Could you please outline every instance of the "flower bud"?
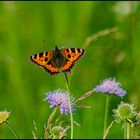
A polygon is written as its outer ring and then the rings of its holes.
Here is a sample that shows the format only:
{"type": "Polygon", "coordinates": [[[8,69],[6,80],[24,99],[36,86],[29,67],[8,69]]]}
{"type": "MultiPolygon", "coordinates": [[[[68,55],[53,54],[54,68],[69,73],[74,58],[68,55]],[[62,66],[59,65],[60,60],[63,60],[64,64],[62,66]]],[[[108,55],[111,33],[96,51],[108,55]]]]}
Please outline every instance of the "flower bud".
{"type": "Polygon", "coordinates": [[[121,122],[119,121],[131,120],[135,118],[136,114],[134,105],[129,104],[127,103],[121,102],[119,106],[118,105],[118,109],[114,109],[113,112],[114,112],[114,116],[115,120],[121,122]]]}
{"type": "Polygon", "coordinates": [[[3,122],[7,121],[8,117],[9,119],[10,112],[5,111],[1,111],[3,112],[0,112],[0,124],[5,123],[3,122]]]}

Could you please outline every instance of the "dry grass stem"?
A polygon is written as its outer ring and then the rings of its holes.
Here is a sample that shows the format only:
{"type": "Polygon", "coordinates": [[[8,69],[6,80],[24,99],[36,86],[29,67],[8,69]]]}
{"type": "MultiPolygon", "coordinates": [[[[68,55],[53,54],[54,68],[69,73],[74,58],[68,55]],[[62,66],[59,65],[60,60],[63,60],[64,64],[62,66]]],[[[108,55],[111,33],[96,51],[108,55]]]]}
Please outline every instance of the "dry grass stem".
{"type": "Polygon", "coordinates": [[[100,37],[104,36],[109,35],[109,34],[117,31],[117,28],[115,27],[111,28],[109,28],[102,31],[100,31],[96,33],[91,36],[87,37],[83,45],[82,44],[82,48],[85,48],[90,45],[90,43],[100,37]]]}
{"type": "Polygon", "coordinates": [[[107,128],[103,137],[103,139],[106,139],[110,130],[110,129],[114,123],[116,121],[112,121],[108,128],[107,128]]]}
{"type": "Polygon", "coordinates": [[[76,100],[75,103],[79,102],[79,101],[83,100],[92,95],[94,91],[92,90],[91,90],[87,92],[76,100]]]}

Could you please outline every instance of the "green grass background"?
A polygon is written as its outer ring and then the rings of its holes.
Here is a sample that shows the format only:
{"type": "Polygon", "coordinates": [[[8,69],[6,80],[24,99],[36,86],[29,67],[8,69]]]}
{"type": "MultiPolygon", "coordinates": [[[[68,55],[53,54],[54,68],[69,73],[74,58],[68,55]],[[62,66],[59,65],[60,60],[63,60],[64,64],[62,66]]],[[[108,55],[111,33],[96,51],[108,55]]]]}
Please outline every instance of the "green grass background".
{"type": "MultiPolygon", "coordinates": [[[[42,2],[13,2],[15,1],[7,2],[1,1],[0,4],[0,111],[6,110],[12,112],[9,121],[16,130],[21,138],[32,138],[33,120],[35,120],[37,125],[38,130],[37,134],[39,138],[43,136],[43,127],[51,111],[47,102],[43,101],[44,97],[44,93],[60,88],[66,89],[66,82],[63,74],[51,76],[42,69],[30,62],[29,57],[32,55],[40,52],[54,49],[55,45],[61,46],[78,48],[82,46],[86,38],[100,31],[113,27],[117,27],[118,31],[94,40],[88,47],[85,55],[75,66],[72,71],[74,72],[71,78],[71,91],[75,98],[76,98],[93,88],[103,79],[109,77],[116,77],[117,80],[122,83],[122,86],[128,93],[123,100],[127,102],[133,103],[140,109],[140,92],[140,26],[140,2],[93,2],[83,2],[85,1],[77,2],[42,2]]],[[[92,106],[92,109],[78,109],[74,118],[81,126],[74,126],[74,138],[102,138],[104,114],[105,95],[98,93],[82,102],[83,104],[92,106]]],[[[108,138],[123,138],[123,131],[120,124],[115,124],[110,131],[108,138]]],[[[109,117],[109,122],[113,121],[112,113],[112,109],[117,108],[117,106],[120,102],[121,98],[113,96],[110,104],[109,117]]],[[[0,138],[15,138],[8,128],[4,125],[0,125],[0,138]]]]}

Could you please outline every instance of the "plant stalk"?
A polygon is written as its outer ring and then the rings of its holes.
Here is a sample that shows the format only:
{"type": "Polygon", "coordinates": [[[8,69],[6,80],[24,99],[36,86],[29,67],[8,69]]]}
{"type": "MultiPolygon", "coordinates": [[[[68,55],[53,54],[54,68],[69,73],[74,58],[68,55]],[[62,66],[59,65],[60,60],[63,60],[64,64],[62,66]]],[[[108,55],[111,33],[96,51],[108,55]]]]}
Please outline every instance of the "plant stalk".
{"type": "Polygon", "coordinates": [[[20,139],[17,134],[13,127],[11,125],[7,120],[5,123],[10,129],[17,139],[20,139]]]}
{"type": "Polygon", "coordinates": [[[106,96],[105,110],[104,123],[104,129],[103,136],[104,136],[107,128],[108,114],[109,107],[109,103],[110,99],[109,100],[110,97],[108,93],[106,96]]]}
{"type": "Polygon", "coordinates": [[[129,123],[126,119],[125,121],[124,124],[125,122],[124,131],[124,139],[129,139],[129,123]]]}
{"type": "Polygon", "coordinates": [[[70,111],[70,115],[71,129],[71,139],[73,139],[73,116],[72,112],[71,99],[71,94],[68,80],[67,74],[65,72],[66,84],[68,96],[68,100],[70,111]]]}

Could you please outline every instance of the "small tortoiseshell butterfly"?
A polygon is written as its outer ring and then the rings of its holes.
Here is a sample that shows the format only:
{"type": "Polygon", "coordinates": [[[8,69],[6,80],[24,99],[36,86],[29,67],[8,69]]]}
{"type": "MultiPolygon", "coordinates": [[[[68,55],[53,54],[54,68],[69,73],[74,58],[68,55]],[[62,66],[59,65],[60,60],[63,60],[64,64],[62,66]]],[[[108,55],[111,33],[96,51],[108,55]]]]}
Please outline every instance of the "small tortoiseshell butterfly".
{"type": "Polygon", "coordinates": [[[42,52],[38,54],[32,55],[30,58],[33,62],[42,67],[50,74],[53,75],[53,74],[57,74],[61,72],[70,72],[71,69],[74,65],[77,60],[84,54],[85,50],[80,48],[61,48],[59,49],[56,45],[55,50],[44,52],[42,52]]]}

